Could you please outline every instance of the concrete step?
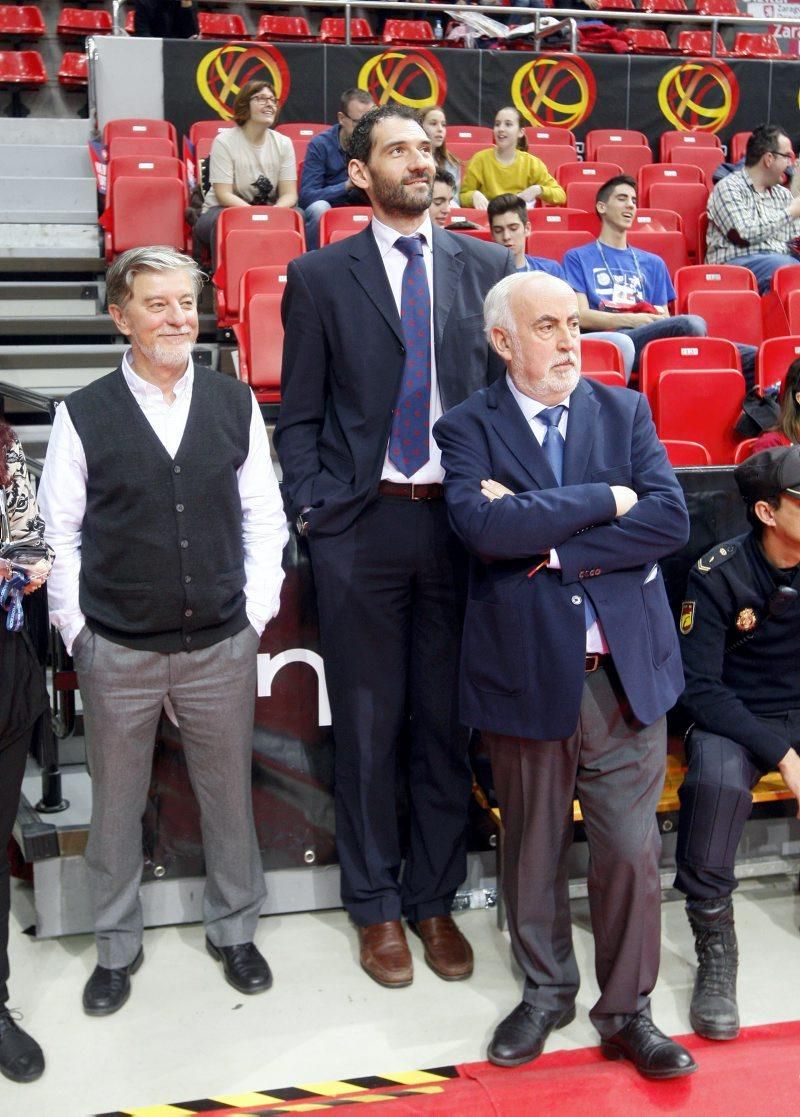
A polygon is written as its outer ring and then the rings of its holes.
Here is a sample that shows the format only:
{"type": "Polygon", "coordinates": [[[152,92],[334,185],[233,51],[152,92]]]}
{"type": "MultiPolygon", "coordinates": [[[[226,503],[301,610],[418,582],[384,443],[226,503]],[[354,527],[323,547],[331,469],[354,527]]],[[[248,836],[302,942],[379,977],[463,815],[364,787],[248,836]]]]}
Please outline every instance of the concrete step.
{"type": "Polygon", "coordinates": [[[10,144],[61,145],[74,145],[87,144],[91,137],[91,126],[88,120],[72,119],[65,117],[32,117],[26,118],[0,118],[0,145],[10,144]]]}
{"type": "Polygon", "coordinates": [[[83,225],[97,220],[96,186],[94,177],[4,177],[0,186],[0,223],[50,223],[83,225]]]}
{"type": "Polygon", "coordinates": [[[7,172],[15,177],[26,177],[49,176],[55,173],[60,177],[77,178],[88,178],[95,182],[87,144],[67,144],[62,142],[50,144],[40,143],[5,144],[0,141],[0,155],[7,172]]]}
{"type": "Polygon", "coordinates": [[[44,317],[94,317],[103,313],[105,298],[105,282],[66,281],[62,282],[28,281],[0,282],[0,318],[37,319],[44,317]]]}

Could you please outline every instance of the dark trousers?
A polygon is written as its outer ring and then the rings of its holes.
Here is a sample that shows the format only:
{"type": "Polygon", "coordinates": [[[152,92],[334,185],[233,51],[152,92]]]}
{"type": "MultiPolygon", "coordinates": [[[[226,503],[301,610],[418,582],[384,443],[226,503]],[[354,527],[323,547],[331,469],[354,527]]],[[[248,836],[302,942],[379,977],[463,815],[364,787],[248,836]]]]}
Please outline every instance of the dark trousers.
{"type": "Polygon", "coordinates": [[[604,1039],[617,1032],[631,1015],[649,1011],[649,996],[657,979],[660,949],[660,843],[655,812],[663,786],[666,755],[665,718],[645,728],[633,718],[613,666],[587,676],[577,730],[566,740],[536,740],[482,733],[490,746],[494,780],[504,828],[503,888],[514,955],[525,975],[524,1001],[544,1010],[566,1009],[574,1003],[580,982],[573,949],[568,888],[567,853],[572,842],[574,794],[580,798],[590,856],[588,883],[591,922],[595,943],[595,970],[601,993],[589,1016],[604,1039]]]}
{"type": "Polygon", "coordinates": [[[9,976],[8,943],[10,900],[10,875],[7,849],[17,812],[30,735],[29,730],[11,740],[0,741],[0,1006],[8,1000],[7,984],[9,976]]]}
{"type": "Polygon", "coordinates": [[[133,0],[133,7],[135,15],[135,36],[140,37],[169,38],[188,38],[198,33],[197,4],[193,3],[191,7],[185,9],[178,0],[133,0]]]}
{"type": "Polygon", "coordinates": [[[356,923],[363,926],[406,917],[413,921],[448,913],[455,891],[466,875],[465,830],[471,778],[467,755],[467,734],[458,721],[457,686],[466,558],[449,528],[444,500],[415,502],[383,496],[370,505],[347,530],[335,536],[309,539],[319,612],[321,637],[334,730],[336,831],[344,905],[356,923]],[[408,739],[409,849],[402,850],[395,805],[400,739],[408,739]]]}
{"type": "MultiPolygon", "coordinates": [[[[687,742],[687,774],[679,792],[680,808],[676,855],[677,868],[675,887],[694,900],[709,900],[729,896],[737,886],[734,870],[737,849],[752,808],[752,789],[769,767],[760,764],[750,751],[732,739],[694,728],[687,742]]],[[[792,711],[775,719],[763,718],[765,723],[787,728],[789,740],[797,741],[800,734],[800,711],[792,711]]]]}

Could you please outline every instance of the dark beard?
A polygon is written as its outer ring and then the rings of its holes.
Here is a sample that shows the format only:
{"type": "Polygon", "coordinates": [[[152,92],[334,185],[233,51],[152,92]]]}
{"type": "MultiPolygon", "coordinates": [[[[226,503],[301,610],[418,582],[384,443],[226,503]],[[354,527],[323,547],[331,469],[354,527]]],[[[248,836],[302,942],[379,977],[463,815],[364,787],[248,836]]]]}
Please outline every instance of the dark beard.
{"type": "Polygon", "coordinates": [[[402,184],[388,183],[382,179],[373,177],[372,193],[375,200],[387,214],[407,216],[418,216],[425,212],[430,206],[433,194],[433,181],[431,180],[425,195],[415,198],[406,193],[406,187],[402,184]]]}

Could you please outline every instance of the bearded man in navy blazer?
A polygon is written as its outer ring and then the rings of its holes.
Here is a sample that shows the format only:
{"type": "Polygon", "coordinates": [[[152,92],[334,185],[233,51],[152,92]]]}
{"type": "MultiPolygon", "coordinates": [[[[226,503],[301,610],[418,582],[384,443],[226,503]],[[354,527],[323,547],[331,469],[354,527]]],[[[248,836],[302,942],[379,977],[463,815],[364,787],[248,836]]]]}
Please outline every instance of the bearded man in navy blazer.
{"type": "Polygon", "coordinates": [[[414,967],[400,916],[423,941],[425,962],[444,980],[466,979],[473,969],[472,950],[450,916],[452,897],[466,874],[465,829],[471,785],[466,732],[459,722],[457,704],[459,645],[466,585],[466,555],[449,528],[442,487],[443,473],[431,429],[437,417],[504,371],[483,335],[482,302],[488,290],[515,266],[507,250],[433,227],[428,213],[435,170],[430,143],[414,112],[396,104],[368,111],[355,126],[349,145],[351,181],[367,193],[375,215],[365,231],[290,262],[283,305],[285,330],[281,411],[275,434],[285,488],[309,544],[334,733],[336,832],[343,902],[358,929],[361,965],[378,983],[395,988],[410,984],[414,967]],[[396,786],[401,747],[408,755],[409,840],[403,849],[396,814],[396,786]]]}
{"type": "Polygon", "coordinates": [[[439,419],[433,432],[442,450],[447,507],[454,530],[473,555],[462,649],[461,717],[488,740],[505,835],[503,873],[513,951],[526,977],[523,1001],[497,1028],[488,1050],[491,1062],[510,1067],[538,1057],[551,1030],[573,1021],[579,978],[572,945],[566,856],[572,836],[574,795],[581,801],[590,855],[589,894],[600,997],[590,1012],[608,1059],[628,1058],[648,1078],[672,1078],[697,1069],[690,1054],[660,1031],[650,1019],[649,996],[657,977],[660,948],[659,837],[655,815],[664,779],[666,748],[665,714],[682,690],[683,678],[676,634],[658,560],[686,543],[689,522],[682,493],[653,426],[647,401],[640,393],[581,380],[579,310],[574,292],[559,279],[536,272],[503,279],[486,297],[486,330],[492,345],[507,366],[507,375],[439,419]]]}

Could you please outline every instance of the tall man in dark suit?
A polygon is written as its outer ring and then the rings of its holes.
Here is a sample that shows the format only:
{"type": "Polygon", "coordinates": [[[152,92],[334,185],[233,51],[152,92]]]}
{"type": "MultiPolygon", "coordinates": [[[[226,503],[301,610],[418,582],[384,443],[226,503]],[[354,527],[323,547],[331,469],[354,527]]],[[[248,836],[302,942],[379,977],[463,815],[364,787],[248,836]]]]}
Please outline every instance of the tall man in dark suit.
{"type": "Polygon", "coordinates": [[[607,1058],[629,1058],[646,1077],[670,1078],[694,1071],[691,1055],[658,1030],[650,1018],[649,997],[658,973],[660,938],[659,840],[655,813],[663,783],[666,746],[665,713],[682,689],[681,660],[658,560],[686,542],[689,523],[682,493],[654,431],[647,402],[640,394],[589,383],[580,379],[580,330],[577,297],[563,281],[538,272],[505,279],[486,297],[486,333],[508,368],[507,376],[445,415],[434,428],[446,473],[446,497],[452,525],[473,555],[463,641],[461,692],[461,720],[482,730],[488,744],[505,833],[504,882],[514,954],[525,974],[524,1000],[497,1028],[488,1051],[491,1062],[510,1067],[538,1057],[551,1030],[573,1021],[579,978],[572,946],[566,856],[571,839],[573,796],[581,800],[590,854],[589,893],[600,998],[590,1012],[607,1058]]]}
{"type": "Polygon", "coordinates": [[[423,940],[427,964],[446,981],[467,978],[473,970],[472,951],[450,916],[451,899],[466,873],[464,835],[470,784],[465,731],[459,726],[456,696],[466,557],[448,527],[438,449],[429,432],[438,416],[498,375],[502,367],[485,343],[481,309],[486,290],[514,268],[508,252],[432,227],[429,212],[435,168],[428,139],[412,111],[393,105],[369,111],[355,126],[350,143],[349,179],[369,196],[375,218],[364,232],[290,263],[283,308],[285,331],[281,412],[275,436],[287,491],[309,542],[334,728],[336,824],[344,904],[358,928],[361,966],[378,982],[390,987],[409,985],[414,974],[401,916],[423,940]],[[410,822],[409,849],[402,851],[394,805],[398,741],[407,737],[410,822]]]}

